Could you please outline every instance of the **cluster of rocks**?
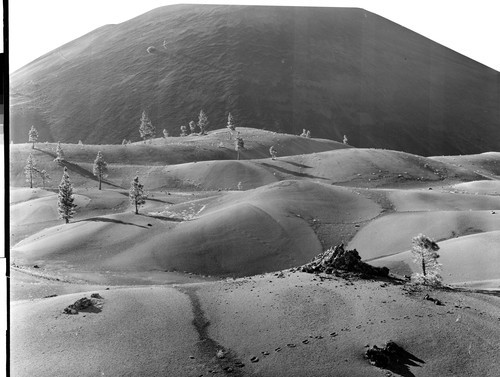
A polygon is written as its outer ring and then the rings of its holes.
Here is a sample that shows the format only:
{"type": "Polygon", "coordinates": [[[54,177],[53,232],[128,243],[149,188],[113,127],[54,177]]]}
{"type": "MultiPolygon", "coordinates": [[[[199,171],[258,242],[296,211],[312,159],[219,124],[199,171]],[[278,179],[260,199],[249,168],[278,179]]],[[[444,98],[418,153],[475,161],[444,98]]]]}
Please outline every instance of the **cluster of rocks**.
{"type": "Polygon", "coordinates": [[[78,314],[79,311],[93,307],[97,309],[101,309],[102,305],[102,297],[97,293],[93,293],[90,298],[84,297],[78,300],[66,307],[63,311],[63,313],[68,314],[78,314]]]}
{"type": "Polygon", "coordinates": [[[314,273],[318,273],[322,272],[328,274],[332,274],[337,270],[341,270],[350,272],[361,273],[366,275],[375,276],[387,277],[389,273],[389,269],[386,267],[378,267],[372,266],[362,261],[356,249],[352,250],[348,250],[344,249],[344,245],[340,244],[318,255],[310,262],[300,267],[299,270],[303,272],[314,273]]]}

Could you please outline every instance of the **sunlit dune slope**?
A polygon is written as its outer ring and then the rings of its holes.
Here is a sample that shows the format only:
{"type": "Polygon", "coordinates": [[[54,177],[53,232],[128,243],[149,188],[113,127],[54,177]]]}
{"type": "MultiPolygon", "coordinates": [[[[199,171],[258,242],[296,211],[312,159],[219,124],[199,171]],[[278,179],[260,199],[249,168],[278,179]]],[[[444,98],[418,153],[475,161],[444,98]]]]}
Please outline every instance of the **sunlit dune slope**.
{"type": "MultiPolygon", "coordinates": [[[[56,143],[38,143],[33,150],[30,144],[11,145],[10,172],[11,185],[25,186],[24,167],[29,154],[35,158],[38,168],[46,170],[51,178],[51,182],[46,184],[53,186],[59,182],[63,166],[67,167],[73,183],[79,186],[97,187],[97,180],[93,173],[92,165],[99,150],[110,168],[104,180],[104,188],[112,188],[118,186],[128,187],[134,176],[139,173],[160,172],[162,167],[192,162],[212,160],[236,160],[238,156],[234,145],[237,134],[244,139],[245,146],[239,153],[240,160],[270,157],[269,148],[273,145],[280,156],[314,153],[351,147],[341,143],[329,140],[296,136],[249,128],[239,128],[232,135],[225,129],[211,131],[205,136],[192,135],[185,137],[171,137],[164,139],[155,139],[150,143],[139,142],[126,145],[91,145],[61,144],[66,161],[61,165],[54,162],[56,155],[56,143]]],[[[41,180],[35,175],[35,185],[41,185],[41,180]]]]}
{"type": "Polygon", "coordinates": [[[12,258],[22,263],[39,264],[67,263],[72,264],[78,263],[81,269],[154,270],[176,270],[215,275],[248,275],[281,269],[304,263],[327,247],[341,242],[355,233],[357,223],[367,221],[377,216],[381,209],[378,204],[349,189],[303,181],[285,181],[262,187],[254,191],[240,192],[175,206],[158,205],[155,212],[152,207],[144,214],[125,213],[98,217],[46,229],[24,240],[13,247],[12,258]]]}
{"type": "MultiPolygon", "coordinates": [[[[447,240],[439,243],[440,248],[438,261],[442,264],[442,274],[444,283],[458,283],[462,285],[472,282],[476,288],[489,288],[500,289],[500,281],[498,272],[500,269],[500,231],[496,230],[483,233],[470,235],[447,240]]],[[[394,255],[370,261],[371,264],[378,266],[384,265],[390,268],[393,272],[401,274],[410,274],[413,272],[422,272],[419,265],[412,262],[412,255],[410,251],[406,251],[394,255]]]]}
{"type": "Polygon", "coordinates": [[[324,152],[284,157],[280,157],[275,160],[269,159],[246,161],[209,161],[170,166],[165,167],[161,172],[156,169],[145,177],[150,186],[164,189],[184,183],[199,189],[236,189],[240,181],[244,189],[257,187],[263,183],[287,179],[299,179],[361,187],[407,187],[413,185],[435,184],[444,181],[467,181],[481,179],[481,176],[469,170],[407,153],[385,150],[351,148],[324,152]]]}
{"type": "Polygon", "coordinates": [[[412,356],[411,361],[397,369],[402,375],[420,377],[452,377],[463,375],[493,377],[500,366],[495,345],[499,335],[498,318],[499,298],[494,296],[452,291],[433,291],[411,292],[400,285],[386,284],[379,281],[349,281],[334,277],[323,281],[311,274],[285,272],[283,279],[271,274],[248,278],[174,287],[112,288],[48,298],[15,302],[11,306],[12,323],[11,330],[11,369],[16,376],[95,375],[139,375],[147,377],[166,375],[185,377],[226,373],[229,366],[235,376],[319,376],[328,375],[358,377],[385,375],[389,371],[376,368],[363,357],[367,345],[382,345],[392,339],[412,356]],[[95,292],[102,296],[102,308],[73,315],[62,314],[62,309],[76,300],[95,292]],[[440,306],[423,299],[426,293],[445,304],[440,306]],[[215,357],[218,350],[224,350],[224,359],[215,357]]]}

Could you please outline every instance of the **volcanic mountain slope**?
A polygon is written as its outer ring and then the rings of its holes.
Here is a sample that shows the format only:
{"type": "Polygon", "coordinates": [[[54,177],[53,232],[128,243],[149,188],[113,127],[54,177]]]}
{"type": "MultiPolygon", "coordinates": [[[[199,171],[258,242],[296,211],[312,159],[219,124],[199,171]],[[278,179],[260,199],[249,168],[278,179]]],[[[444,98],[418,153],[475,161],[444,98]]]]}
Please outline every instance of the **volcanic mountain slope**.
{"type": "Polygon", "coordinates": [[[177,5],[159,8],[118,25],[106,25],[43,56],[17,71],[11,76],[11,136],[16,143],[26,141],[29,128],[33,125],[40,131],[40,139],[53,142],[116,143],[125,138],[137,140],[139,119],[143,109],[147,111],[158,132],[164,128],[176,136],[180,126],[197,119],[200,109],[205,109],[212,129],[225,125],[228,111],[234,115],[238,126],[257,127],[297,134],[306,128],[315,136],[339,140],[346,134],[351,144],[360,147],[387,148],[425,155],[471,154],[493,150],[500,145],[499,73],[372,13],[359,9],[232,6],[177,5]]]}

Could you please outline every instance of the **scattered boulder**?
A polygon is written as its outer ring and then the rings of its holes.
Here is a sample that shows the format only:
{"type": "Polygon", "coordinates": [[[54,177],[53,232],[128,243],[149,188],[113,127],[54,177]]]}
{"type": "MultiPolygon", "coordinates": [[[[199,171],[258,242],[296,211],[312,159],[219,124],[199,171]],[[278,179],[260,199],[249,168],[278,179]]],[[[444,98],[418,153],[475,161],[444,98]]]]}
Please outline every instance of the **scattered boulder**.
{"type": "Polygon", "coordinates": [[[431,297],[427,294],[424,296],[425,301],[426,300],[431,301],[435,303],[435,304],[440,306],[444,306],[444,304],[438,299],[431,297]]]}
{"type": "Polygon", "coordinates": [[[345,270],[343,271],[362,273],[367,275],[376,276],[387,277],[389,273],[389,269],[386,267],[374,267],[362,261],[356,249],[352,250],[345,250],[343,244],[340,244],[318,255],[310,262],[299,268],[301,272],[316,273],[323,272],[331,275],[336,270],[345,270]]]}

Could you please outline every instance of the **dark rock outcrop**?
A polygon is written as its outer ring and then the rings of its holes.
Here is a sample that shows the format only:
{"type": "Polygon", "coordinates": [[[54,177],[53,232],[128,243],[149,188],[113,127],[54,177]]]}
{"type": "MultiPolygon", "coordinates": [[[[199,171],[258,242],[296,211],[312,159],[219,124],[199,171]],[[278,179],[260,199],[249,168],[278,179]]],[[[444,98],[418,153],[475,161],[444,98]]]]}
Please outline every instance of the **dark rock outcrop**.
{"type": "Polygon", "coordinates": [[[388,267],[374,267],[362,261],[356,249],[352,250],[345,250],[343,244],[334,247],[318,255],[310,262],[300,267],[301,272],[316,273],[323,272],[331,275],[336,270],[344,270],[342,271],[361,273],[366,275],[387,277],[389,272],[388,267]]]}

